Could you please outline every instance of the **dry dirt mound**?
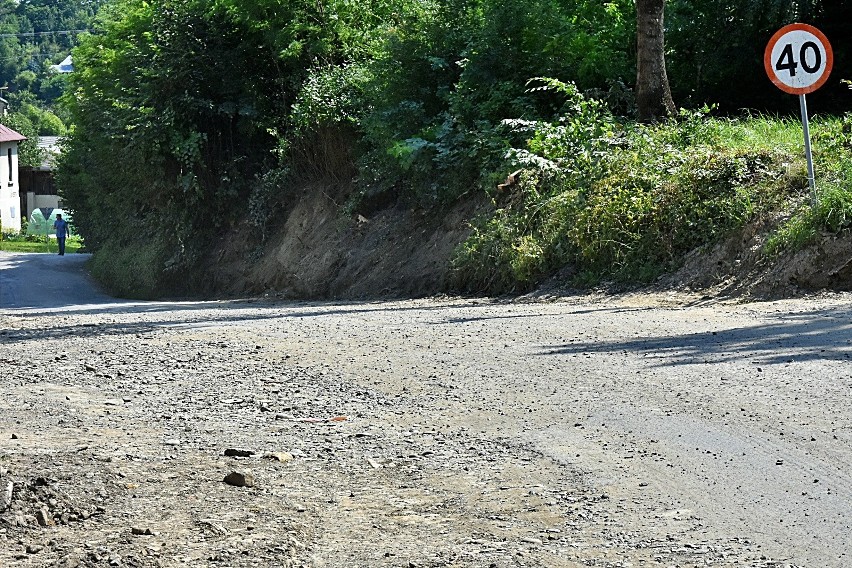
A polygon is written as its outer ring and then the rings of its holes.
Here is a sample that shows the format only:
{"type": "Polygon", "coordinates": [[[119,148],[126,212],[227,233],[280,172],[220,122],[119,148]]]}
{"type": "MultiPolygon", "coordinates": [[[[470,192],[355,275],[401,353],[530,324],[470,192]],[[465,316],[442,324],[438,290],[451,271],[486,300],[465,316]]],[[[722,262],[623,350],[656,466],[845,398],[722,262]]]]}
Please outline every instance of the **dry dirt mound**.
{"type": "Polygon", "coordinates": [[[687,290],[714,297],[759,300],[795,297],[821,290],[846,291],[852,290],[852,233],[847,231],[837,235],[823,234],[812,244],[798,251],[769,256],[764,251],[764,245],[773,228],[773,223],[757,222],[748,225],[718,244],[693,251],[685,260],[684,266],[677,272],[661,279],[657,286],[669,289],[687,290]]]}

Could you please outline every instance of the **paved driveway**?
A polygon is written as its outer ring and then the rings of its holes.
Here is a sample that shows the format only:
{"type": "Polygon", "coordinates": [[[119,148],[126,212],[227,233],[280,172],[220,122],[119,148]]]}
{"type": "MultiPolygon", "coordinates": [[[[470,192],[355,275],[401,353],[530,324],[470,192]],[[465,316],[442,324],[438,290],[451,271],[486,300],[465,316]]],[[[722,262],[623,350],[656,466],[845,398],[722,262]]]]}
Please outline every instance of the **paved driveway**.
{"type": "Polygon", "coordinates": [[[90,258],[89,254],[68,254],[61,256],[54,254],[0,252],[0,308],[34,310],[116,301],[101,291],[86,272],[85,265],[90,258]]]}

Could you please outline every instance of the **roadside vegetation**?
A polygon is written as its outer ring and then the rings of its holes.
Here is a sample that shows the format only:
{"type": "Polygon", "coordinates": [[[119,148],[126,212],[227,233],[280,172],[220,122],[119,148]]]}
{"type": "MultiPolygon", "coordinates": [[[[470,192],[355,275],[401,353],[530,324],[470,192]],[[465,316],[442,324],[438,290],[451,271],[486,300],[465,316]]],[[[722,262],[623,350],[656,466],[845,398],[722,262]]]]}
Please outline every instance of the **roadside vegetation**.
{"type": "MultiPolygon", "coordinates": [[[[16,233],[0,233],[0,251],[28,253],[58,253],[58,246],[55,239],[42,235],[28,235],[16,233]]],[[[78,252],[83,248],[83,243],[81,238],[77,236],[73,236],[66,239],[66,254],[70,254],[78,252]]]]}
{"type": "Polygon", "coordinates": [[[844,231],[850,220],[849,90],[839,81],[852,75],[842,64],[852,47],[840,23],[852,16],[848,7],[819,1],[739,0],[724,2],[668,0],[666,10],[668,78],[680,114],[650,125],[638,122],[632,82],[636,76],[636,5],[632,0],[592,1],[402,0],[337,1],[210,0],[113,0],[103,3],[90,34],[81,36],[61,105],[71,127],[57,176],[64,198],[87,245],[95,253],[94,270],[100,280],[124,295],[153,296],[175,286],[192,286],[187,275],[203,273],[199,261],[223,233],[240,224],[251,224],[260,247],[277,215],[300,197],[301,188],[323,184],[352,187],[339,213],[351,217],[382,204],[398,203],[439,213],[461,199],[492,200],[490,211],[473,222],[471,235],[459,248],[453,261],[455,290],[491,294],[523,291],[564,268],[574,285],[592,285],[600,281],[646,282],[677,268],[686,252],[719,241],[747,223],[770,218],[781,224],[766,246],[768,255],[803,246],[824,231],[844,231]],[[833,40],[837,65],[833,81],[812,97],[814,146],[820,200],[814,208],[809,196],[795,99],[776,90],[757,65],[769,35],[794,19],[815,23],[833,40]],[[514,171],[520,172],[516,183],[502,183],[514,171]]]}
{"type": "MultiPolygon", "coordinates": [[[[778,218],[777,229],[769,236],[764,252],[770,255],[793,251],[813,242],[821,232],[837,233],[852,226],[851,116],[822,118],[814,123],[818,200],[814,207],[801,148],[801,125],[797,120],[762,117],[712,118],[704,112],[683,111],[677,120],[651,126],[619,121],[604,111],[598,116],[563,115],[555,122],[527,124],[531,134],[524,148],[509,153],[521,173],[518,183],[502,192],[492,191],[497,210],[475,223],[471,237],[459,248],[455,263],[459,287],[493,293],[524,290],[564,267],[571,266],[571,282],[582,288],[606,280],[642,284],[679,267],[684,255],[696,248],[716,243],[747,223],[778,218]],[[600,124],[587,139],[577,138],[577,119],[584,125],[600,124]]],[[[590,104],[579,97],[574,109],[590,104]]]]}

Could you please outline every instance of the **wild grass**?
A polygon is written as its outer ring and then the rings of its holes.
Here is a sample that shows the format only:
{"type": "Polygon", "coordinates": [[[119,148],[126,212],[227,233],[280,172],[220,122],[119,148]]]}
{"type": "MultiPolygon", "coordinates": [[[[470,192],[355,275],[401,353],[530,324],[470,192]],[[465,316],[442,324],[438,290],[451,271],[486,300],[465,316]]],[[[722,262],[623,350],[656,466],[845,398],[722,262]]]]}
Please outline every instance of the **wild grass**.
{"type": "MultiPolygon", "coordinates": [[[[852,225],[852,142],[852,121],[848,116],[819,118],[811,124],[817,182],[817,206],[812,205],[804,158],[802,129],[799,120],[759,116],[739,118],[713,118],[705,112],[684,112],[675,120],[651,126],[629,123],[618,124],[606,138],[582,141],[559,139],[577,132],[547,124],[536,127],[531,144],[515,153],[528,159],[507,165],[524,169],[522,180],[509,195],[493,194],[495,213],[474,223],[470,237],[457,249],[454,261],[455,285],[469,291],[494,294],[523,291],[566,265],[574,268],[576,286],[590,286],[604,280],[632,283],[648,282],[679,267],[685,254],[696,248],[718,242],[734,230],[758,218],[783,212],[788,219],[768,241],[766,254],[804,246],[821,232],[838,232],[852,225]],[[587,162],[534,149],[590,147],[592,159],[587,162]]],[[[612,118],[602,114],[597,119],[613,123],[612,118]]]]}
{"type": "MultiPolygon", "coordinates": [[[[55,239],[51,239],[43,236],[22,236],[10,234],[3,234],[0,240],[0,251],[30,253],[58,253],[58,245],[55,239]]],[[[72,254],[80,251],[84,246],[81,238],[74,236],[66,239],[66,254],[72,254]]]]}
{"type": "Polygon", "coordinates": [[[708,127],[714,134],[717,142],[724,143],[728,148],[744,150],[757,147],[768,148],[773,148],[780,151],[788,152],[793,155],[801,151],[803,141],[802,126],[800,121],[792,118],[779,118],[763,115],[757,116],[747,116],[743,118],[717,119],[710,119],[708,127]]]}
{"type": "Polygon", "coordinates": [[[789,205],[789,217],[768,239],[765,248],[766,254],[775,255],[785,251],[794,251],[810,244],[821,234],[837,234],[852,226],[852,115],[847,114],[841,117],[829,117],[816,121],[812,128],[815,180],[815,191],[809,194],[809,198],[789,205]]]}

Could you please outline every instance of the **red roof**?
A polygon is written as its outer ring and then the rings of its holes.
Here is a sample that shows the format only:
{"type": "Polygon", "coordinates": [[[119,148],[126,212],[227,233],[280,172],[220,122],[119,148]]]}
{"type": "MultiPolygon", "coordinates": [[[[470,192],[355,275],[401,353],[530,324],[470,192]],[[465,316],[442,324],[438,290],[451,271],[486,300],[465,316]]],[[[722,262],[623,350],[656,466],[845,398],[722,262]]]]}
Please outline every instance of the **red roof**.
{"type": "Polygon", "coordinates": [[[0,124],[0,143],[5,142],[9,142],[22,141],[27,139],[26,137],[8,127],[4,125],[0,124]]]}

